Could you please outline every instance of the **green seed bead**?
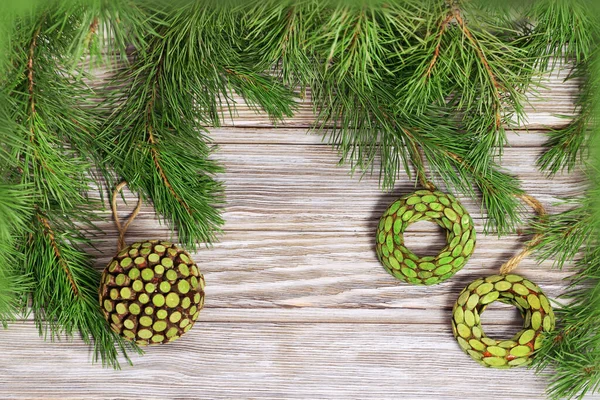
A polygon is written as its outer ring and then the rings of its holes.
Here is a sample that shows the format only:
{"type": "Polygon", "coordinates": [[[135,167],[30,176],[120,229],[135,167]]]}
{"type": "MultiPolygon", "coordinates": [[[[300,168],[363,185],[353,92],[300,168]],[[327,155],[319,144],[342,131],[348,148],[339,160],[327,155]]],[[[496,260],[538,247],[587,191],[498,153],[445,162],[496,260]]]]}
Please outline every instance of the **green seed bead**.
{"type": "Polygon", "coordinates": [[[166,332],[166,337],[169,338],[173,338],[178,332],[177,328],[173,327],[166,332]]]}
{"type": "Polygon", "coordinates": [[[155,332],[160,332],[164,331],[167,327],[167,323],[164,321],[158,321],[153,324],[153,328],[155,332]]]}
{"type": "Polygon", "coordinates": [[[128,268],[132,263],[132,259],[130,257],[126,257],[120,261],[120,266],[123,268],[128,268]]]}
{"type": "Polygon", "coordinates": [[[197,278],[195,277],[197,276],[192,276],[190,279],[190,284],[192,289],[196,289],[197,288],[199,283],[197,278]]]}
{"type": "Polygon", "coordinates": [[[173,267],[173,260],[169,258],[162,258],[161,263],[162,266],[167,269],[173,267]]]}
{"type": "Polygon", "coordinates": [[[483,360],[484,363],[490,366],[499,367],[497,366],[502,366],[507,364],[507,360],[503,358],[499,357],[484,357],[483,360]]]}
{"type": "Polygon", "coordinates": [[[153,304],[159,307],[163,306],[165,303],[165,297],[161,294],[157,294],[153,296],[152,299],[153,304]]]}
{"type": "Polygon", "coordinates": [[[171,286],[169,282],[165,281],[162,281],[159,286],[159,290],[164,293],[168,293],[171,289],[171,286]]]}
{"type": "Polygon", "coordinates": [[[155,343],[159,343],[163,341],[165,337],[162,335],[157,334],[153,336],[152,335],[151,341],[155,343]]]}
{"type": "Polygon", "coordinates": [[[153,336],[152,332],[148,329],[140,329],[142,330],[138,331],[138,337],[142,338],[143,339],[148,339],[152,337],[153,336]]]}
{"type": "Polygon", "coordinates": [[[116,271],[118,265],[117,261],[113,261],[109,264],[108,269],[108,271],[111,272],[111,273],[116,271]]]}
{"type": "Polygon", "coordinates": [[[529,289],[528,289],[523,285],[519,283],[515,283],[514,285],[513,283],[512,289],[514,292],[523,296],[525,296],[529,294],[529,289]]]}
{"type": "Polygon", "coordinates": [[[130,305],[129,303],[129,312],[134,315],[139,315],[141,311],[140,307],[139,305],[135,303],[131,303],[130,305]]]}
{"type": "Polygon", "coordinates": [[[424,204],[422,203],[418,203],[420,204],[415,204],[414,208],[418,211],[418,212],[423,213],[427,211],[428,211],[428,207],[424,204]]]}
{"type": "Polygon", "coordinates": [[[178,267],[178,269],[181,275],[185,277],[189,276],[190,272],[189,271],[189,267],[185,264],[179,264],[178,267]]]}
{"type": "Polygon", "coordinates": [[[509,282],[505,281],[499,281],[501,282],[497,282],[494,286],[497,291],[504,291],[509,290],[512,286],[513,285],[509,282]]]}
{"type": "Polygon", "coordinates": [[[120,286],[124,284],[127,278],[124,274],[118,274],[116,278],[115,279],[116,284],[120,286]]]}
{"type": "Polygon", "coordinates": [[[179,311],[174,311],[169,317],[169,321],[173,323],[176,323],[181,319],[182,315],[179,311]]]}
{"type": "Polygon", "coordinates": [[[463,307],[456,307],[453,313],[454,320],[456,324],[459,324],[464,322],[464,310],[461,308],[463,307]]]}
{"type": "Polygon", "coordinates": [[[181,300],[181,307],[185,309],[189,308],[191,303],[191,301],[189,297],[186,297],[181,300]]]}
{"type": "Polygon", "coordinates": [[[471,294],[466,304],[466,307],[471,310],[475,308],[478,303],[480,298],[479,295],[475,294],[471,294]]]}
{"type": "Polygon", "coordinates": [[[390,214],[394,214],[400,207],[402,203],[403,202],[397,201],[396,201],[389,207],[387,212],[390,214]]]}
{"type": "Polygon", "coordinates": [[[452,269],[452,265],[446,264],[448,265],[444,265],[437,268],[434,272],[437,275],[443,275],[450,271],[452,269]]]}
{"type": "Polygon", "coordinates": [[[115,308],[115,311],[119,314],[125,314],[127,311],[127,307],[125,303],[118,303],[115,308]]]}
{"type": "Polygon", "coordinates": [[[490,292],[494,287],[493,283],[485,282],[476,288],[476,293],[480,296],[482,296],[490,292]]]}
{"type": "Polygon", "coordinates": [[[523,280],[524,278],[520,276],[512,274],[509,274],[505,276],[505,280],[512,283],[519,282],[523,280]]]}
{"type": "MultiPolygon", "coordinates": [[[[404,267],[405,268],[401,268],[401,272],[406,276],[410,278],[413,278],[417,276],[417,273],[412,269],[404,267]]],[[[185,291],[182,291],[182,289],[179,285],[183,282],[187,282],[185,281],[180,281],[180,282],[178,286],[179,289],[181,293],[187,293],[189,290],[189,284],[187,285],[188,287],[185,291]]]]}
{"type": "Polygon", "coordinates": [[[411,196],[406,200],[406,204],[410,205],[414,205],[418,203],[421,203],[421,197],[417,196],[411,196]]]}
{"type": "Polygon", "coordinates": [[[125,287],[120,290],[120,294],[123,299],[128,299],[130,298],[132,293],[130,288],[126,287],[125,287]]]}
{"type": "Polygon", "coordinates": [[[393,216],[388,216],[385,220],[384,225],[384,229],[387,233],[388,232],[391,230],[394,220],[392,217],[393,216]]]}
{"type": "Polygon", "coordinates": [[[142,270],[141,275],[143,280],[148,281],[152,280],[154,277],[154,272],[153,270],[149,268],[146,268],[142,270]]]}
{"type": "Polygon", "coordinates": [[[496,291],[493,291],[480,298],[480,303],[485,305],[491,303],[499,298],[499,295],[500,293],[496,291]]]}
{"type": "Polygon", "coordinates": [[[166,275],[167,279],[171,281],[172,281],[176,280],[178,276],[177,277],[177,272],[173,270],[167,270],[166,275]]]}
{"type": "Polygon", "coordinates": [[[460,295],[457,301],[457,303],[460,307],[461,306],[465,305],[468,299],[469,299],[470,293],[469,291],[463,291],[460,295]]]}
{"type": "Polygon", "coordinates": [[[529,346],[521,345],[520,345],[515,347],[510,350],[510,354],[516,357],[522,357],[527,355],[532,352],[529,346]]]}
{"type": "Polygon", "coordinates": [[[419,264],[419,268],[426,271],[430,271],[435,269],[436,267],[436,265],[430,262],[423,262],[419,264]]]}
{"type": "Polygon", "coordinates": [[[495,356],[501,357],[505,357],[507,354],[508,353],[507,350],[501,347],[497,346],[491,346],[487,347],[487,349],[488,352],[495,356]]]}
{"type": "Polygon", "coordinates": [[[148,282],[150,283],[146,283],[145,287],[145,291],[148,293],[154,293],[156,289],[156,285],[154,283],[148,282]]]}
{"type": "Polygon", "coordinates": [[[482,342],[476,339],[472,339],[468,341],[470,342],[469,343],[472,348],[479,351],[483,351],[486,347],[482,342]]]}
{"type": "Polygon", "coordinates": [[[136,268],[132,268],[129,272],[128,274],[129,278],[133,280],[137,279],[140,275],[140,270],[136,268]]]}
{"type": "Polygon", "coordinates": [[[129,319],[124,321],[124,326],[129,329],[133,329],[135,327],[135,323],[131,320],[129,319]]]}
{"type": "Polygon", "coordinates": [[[525,330],[520,336],[518,340],[519,344],[524,345],[529,342],[533,340],[536,332],[533,330],[525,330]]]}

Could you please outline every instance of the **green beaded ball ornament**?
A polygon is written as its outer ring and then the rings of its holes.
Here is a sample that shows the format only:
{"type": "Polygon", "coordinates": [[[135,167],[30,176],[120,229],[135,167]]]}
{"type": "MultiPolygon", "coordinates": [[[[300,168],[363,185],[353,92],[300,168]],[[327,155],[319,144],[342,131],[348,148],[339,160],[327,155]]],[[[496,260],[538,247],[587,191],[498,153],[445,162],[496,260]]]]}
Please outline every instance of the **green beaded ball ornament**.
{"type": "Polygon", "coordinates": [[[119,252],[109,263],[102,275],[99,297],[102,310],[105,317],[115,332],[140,345],[148,345],[172,342],[191,329],[204,303],[204,279],[197,266],[192,260],[189,254],[170,242],[153,240],[133,244],[119,252]]]}
{"type": "Polygon", "coordinates": [[[402,197],[391,204],[380,219],[377,231],[376,253],[380,261],[388,272],[398,279],[418,285],[430,285],[439,283],[451,277],[465,265],[475,249],[476,235],[473,222],[471,217],[454,196],[437,191],[420,190],[402,197]],[[446,231],[447,244],[437,256],[431,256],[419,257],[404,245],[404,239],[403,234],[409,225],[419,221],[430,221],[436,223],[446,231]]]}
{"type": "Polygon", "coordinates": [[[548,299],[536,284],[518,275],[509,274],[507,275],[495,275],[474,281],[461,292],[453,308],[452,325],[454,335],[462,349],[473,359],[484,366],[505,369],[530,364],[535,350],[540,348],[544,334],[553,331],[555,324],[555,317],[548,299]],[[511,340],[498,340],[487,337],[484,332],[480,322],[480,316],[490,303],[497,301],[516,306],[524,320],[523,328],[511,340]]]}

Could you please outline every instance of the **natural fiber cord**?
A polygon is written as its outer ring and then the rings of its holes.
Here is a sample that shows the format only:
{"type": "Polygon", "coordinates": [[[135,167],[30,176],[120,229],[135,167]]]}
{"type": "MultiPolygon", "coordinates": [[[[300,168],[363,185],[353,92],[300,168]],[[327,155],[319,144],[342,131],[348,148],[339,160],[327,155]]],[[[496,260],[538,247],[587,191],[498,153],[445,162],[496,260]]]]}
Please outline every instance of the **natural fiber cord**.
{"type": "MultiPolygon", "coordinates": [[[[542,236],[542,233],[537,233],[522,251],[510,259],[501,266],[500,271],[501,275],[505,275],[516,269],[519,264],[526,256],[530,254],[534,246],[538,243],[542,236]]],[[[547,213],[541,202],[532,196],[523,194],[524,195],[518,195],[516,196],[532,207],[534,211],[538,214],[540,218],[545,216],[547,213]]]]}
{"type": "Polygon", "coordinates": [[[119,232],[117,247],[117,252],[121,251],[126,245],[124,237],[127,230],[129,226],[133,221],[139,213],[143,201],[139,198],[136,206],[131,215],[122,226],[118,216],[116,200],[119,193],[127,183],[126,181],[123,181],[116,186],[112,196],[111,206],[114,222],[116,227],[119,232]]]}

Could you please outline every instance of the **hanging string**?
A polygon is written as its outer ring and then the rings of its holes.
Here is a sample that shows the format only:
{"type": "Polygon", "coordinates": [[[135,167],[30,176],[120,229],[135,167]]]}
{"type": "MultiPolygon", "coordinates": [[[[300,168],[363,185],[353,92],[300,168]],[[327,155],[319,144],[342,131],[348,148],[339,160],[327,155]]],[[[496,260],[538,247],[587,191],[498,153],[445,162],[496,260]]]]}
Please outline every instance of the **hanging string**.
{"type": "MultiPolygon", "coordinates": [[[[534,246],[538,244],[542,236],[542,233],[537,233],[523,250],[503,264],[500,269],[500,273],[504,275],[509,273],[514,270],[525,257],[531,253],[534,246]]],[[[545,216],[547,213],[545,209],[541,203],[535,198],[529,195],[522,194],[524,195],[517,195],[517,197],[524,201],[527,204],[541,217],[545,216]]]]}
{"type": "Polygon", "coordinates": [[[129,226],[133,221],[138,214],[141,208],[142,202],[141,198],[139,198],[136,206],[131,215],[123,225],[121,223],[118,216],[117,207],[117,197],[120,192],[127,183],[125,180],[116,186],[112,196],[111,206],[114,222],[119,234],[117,245],[117,252],[121,251],[126,245],[124,237],[127,230],[129,226]]]}

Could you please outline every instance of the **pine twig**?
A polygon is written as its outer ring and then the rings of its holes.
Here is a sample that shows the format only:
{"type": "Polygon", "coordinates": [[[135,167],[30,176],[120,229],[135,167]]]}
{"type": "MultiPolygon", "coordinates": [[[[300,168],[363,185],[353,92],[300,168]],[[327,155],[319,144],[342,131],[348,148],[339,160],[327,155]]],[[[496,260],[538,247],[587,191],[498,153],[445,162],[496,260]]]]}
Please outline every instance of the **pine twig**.
{"type": "Polygon", "coordinates": [[[62,257],[59,247],[56,241],[56,237],[54,232],[50,225],[48,219],[42,216],[38,207],[36,207],[36,217],[40,222],[44,228],[44,232],[50,242],[52,248],[55,256],[59,264],[65,273],[67,277],[75,296],[80,296],[79,290],[76,283],[72,273],[69,268],[66,261],[62,257]]]}
{"type": "Polygon", "coordinates": [[[437,42],[436,46],[434,50],[434,56],[430,62],[425,74],[426,78],[430,76],[433,69],[439,56],[442,42],[442,37],[448,25],[455,17],[454,12],[449,12],[440,25],[440,27],[437,36],[437,42]]]}
{"type": "Polygon", "coordinates": [[[173,196],[185,209],[190,214],[192,214],[192,210],[188,206],[174,189],[160,163],[159,159],[160,157],[157,148],[157,142],[154,136],[152,126],[149,121],[151,121],[152,111],[156,100],[157,84],[156,80],[159,75],[162,68],[162,63],[164,59],[162,51],[158,63],[152,88],[152,93],[146,109],[146,131],[148,134],[148,141],[151,147],[150,150],[154,164],[163,182],[169,191],[173,196]]]}
{"type": "Polygon", "coordinates": [[[31,113],[32,117],[36,111],[34,97],[34,59],[35,49],[37,45],[37,40],[42,28],[42,23],[40,23],[33,36],[29,49],[27,67],[28,86],[28,90],[30,98],[30,103],[31,113]]]}
{"type": "Polygon", "coordinates": [[[487,73],[493,88],[494,95],[496,100],[494,103],[495,113],[495,128],[499,129],[501,125],[501,120],[500,109],[501,99],[499,91],[501,87],[497,80],[481,47],[467,26],[461,15],[460,11],[456,9],[454,16],[464,34],[469,40],[473,46],[487,73]]]}

